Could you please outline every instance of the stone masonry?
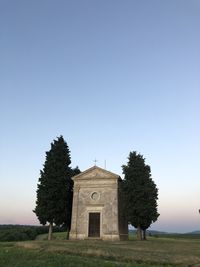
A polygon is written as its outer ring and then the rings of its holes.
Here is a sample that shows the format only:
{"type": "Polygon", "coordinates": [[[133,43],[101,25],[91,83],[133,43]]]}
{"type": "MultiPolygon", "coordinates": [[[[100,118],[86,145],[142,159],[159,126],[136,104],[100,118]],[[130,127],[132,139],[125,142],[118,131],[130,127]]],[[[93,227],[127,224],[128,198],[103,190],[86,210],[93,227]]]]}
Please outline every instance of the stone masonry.
{"type": "Polygon", "coordinates": [[[73,203],[72,214],[72,219],[70,235],[70,240],[79,239],[86,239],[91,238],[91,239],[114,240],[127,239],[128,235],[128,225],[123,218],[120,218],[119,191],[120,182],[121,178],[117,175],[101,168],[95,166],[73,177],[74,185],[73,203]]]}

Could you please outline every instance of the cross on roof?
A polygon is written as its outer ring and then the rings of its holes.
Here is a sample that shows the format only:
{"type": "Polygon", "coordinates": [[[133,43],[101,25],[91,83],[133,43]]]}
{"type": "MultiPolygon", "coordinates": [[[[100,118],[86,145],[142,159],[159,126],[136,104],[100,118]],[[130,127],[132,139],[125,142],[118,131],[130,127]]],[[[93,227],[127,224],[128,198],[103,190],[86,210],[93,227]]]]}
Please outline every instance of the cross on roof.
{"type": "Polygon", "coordinates": [[[94,164],[96,166],[97,161],[95,157],[94,164]]]}

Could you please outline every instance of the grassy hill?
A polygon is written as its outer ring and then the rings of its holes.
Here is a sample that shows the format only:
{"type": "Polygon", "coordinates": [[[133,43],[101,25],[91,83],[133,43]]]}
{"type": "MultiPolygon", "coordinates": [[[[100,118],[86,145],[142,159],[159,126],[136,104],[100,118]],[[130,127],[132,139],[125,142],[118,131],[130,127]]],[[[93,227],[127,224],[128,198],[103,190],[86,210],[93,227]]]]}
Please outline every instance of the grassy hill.
{"type": "Polygon", "coordinates": [[[0,243],[0,267],[44,267],[87,266],[113,266],[142,267],[155,266],[159,267],[164,266],[189,266],[200,266],[200,239],[180,238],[169,238],[165,237],[161,238],[149,237],[149,241],[137,241],[132,235],[132,240],[128,241],[109,242],[89,240],[79,241],[65,241],[66,233],[54,233],[54,240],[49,242],[44,240],[46,236],[43,235],[39,237],[34,241],[10,242],[0,243]]]}
{"type": "MultiPolygon", "coordinates": [[[[52,239],[55,240],[66,240],[67,236],[67,232],[56,232],[52,234],[52,239]]],[[[41,234],[40,236],[39,234],[36,238],[37,241],[40,241],[38,240],[42,241],[47,240],[48,236],[48,234],[41,234]]]]}

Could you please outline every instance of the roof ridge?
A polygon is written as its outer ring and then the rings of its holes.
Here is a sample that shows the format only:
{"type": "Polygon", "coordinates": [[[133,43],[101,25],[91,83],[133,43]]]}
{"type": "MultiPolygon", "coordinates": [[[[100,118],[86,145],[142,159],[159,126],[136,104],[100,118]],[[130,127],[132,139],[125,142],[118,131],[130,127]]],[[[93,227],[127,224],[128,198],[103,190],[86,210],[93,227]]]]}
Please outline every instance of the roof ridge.
{"type": "Polygon", "coordinates": [[[96,166],[93,166],[88,169],[87,169],[79,174],[76,175],[72,177],[73,180],[79,178],[79,177],[84,175],[92,171],[93,170],[98,169],[96,170],[100,170],[106,173],[116,177],[120,177],[119,175],[112,172],[104,169],[100,167],[95,165],[96,166]]]}

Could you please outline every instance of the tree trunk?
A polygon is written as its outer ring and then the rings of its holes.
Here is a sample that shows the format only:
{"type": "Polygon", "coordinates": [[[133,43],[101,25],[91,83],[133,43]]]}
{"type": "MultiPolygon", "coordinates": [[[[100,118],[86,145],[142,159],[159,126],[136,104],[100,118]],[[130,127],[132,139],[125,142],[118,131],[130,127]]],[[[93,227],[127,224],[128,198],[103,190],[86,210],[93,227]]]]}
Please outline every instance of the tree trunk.
{"type": "Polygon", "coordinates": [[[146,240],[146,229],[145,229],[142,231],[143,233],[142,239],[145,240],[146,240]]]}
{"type": "Polygon", "coordinates": [[[140,226],[138,226],[137,229],[137,238],[138,240],[142,240],[142,231],[140,226]]]}
{"type": "Polygon", "coordinates": [[[52,235],[53,223],[49,223],[49,227],[48,240],[51,240],[52,239],[52,235]]]}
{"type": "Polygon", "coordinates": [[[66,239],[69,240],[69,228],[67,228],[67,234],[66,239]]]}

